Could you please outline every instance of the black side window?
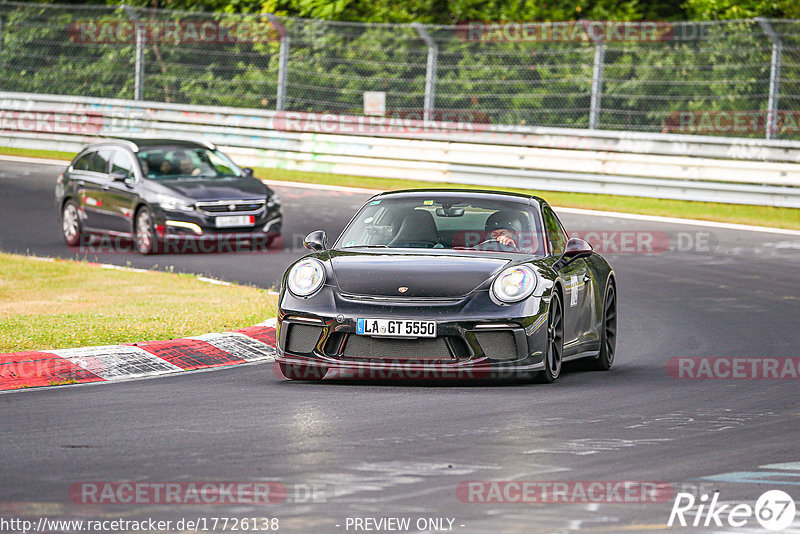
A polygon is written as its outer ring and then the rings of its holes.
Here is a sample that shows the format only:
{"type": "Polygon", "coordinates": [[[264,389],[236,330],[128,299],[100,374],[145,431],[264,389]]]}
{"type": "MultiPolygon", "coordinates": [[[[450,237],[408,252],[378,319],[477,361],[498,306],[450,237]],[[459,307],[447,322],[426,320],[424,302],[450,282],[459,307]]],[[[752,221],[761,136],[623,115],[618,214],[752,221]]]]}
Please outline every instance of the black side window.
{"type": "Polygon", "coordinates": [[[87,170],[104,174],[108,173],[108,167],[110,155],[110,150],[106,149],[92,153],[87,170]]]}
{"type": "Polygon", "coordinates": [[[127,153],[120,150],[114,150],[111,162],[111,173],[125,172],[128,177],[133,178],[133,172],[131,160],[127,153]]]}
{"type": "Polygon", "coordinates": [[[91,152],[92,153],[85,154],[75,161],[73,165],[73,170],[79,170],[84,171],[89,170],[89,164],[91,160],[95,153],[91,152]]]}
{"type": "Polygon", "coordinates": [[[548,205],[544,205],[542,211],[544,221],[550,246],[551,253],[554,255],[559,256],[564,252],[567,241],[566,235],[556,215],[548,205]]]}

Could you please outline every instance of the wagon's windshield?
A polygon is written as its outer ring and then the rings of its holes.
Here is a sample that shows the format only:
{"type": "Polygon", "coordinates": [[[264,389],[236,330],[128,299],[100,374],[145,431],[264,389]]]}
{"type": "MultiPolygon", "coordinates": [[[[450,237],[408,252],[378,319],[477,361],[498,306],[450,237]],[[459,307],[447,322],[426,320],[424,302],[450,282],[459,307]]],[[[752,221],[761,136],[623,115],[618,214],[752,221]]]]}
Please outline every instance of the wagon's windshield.
{"type": "Polygon", "coordinates": [[[221,152],[200,147],[168,146],[159,146],[157,147],[149,147],[138,152],[137,156],[142,169],[143,175],[150,179],[191,178],[200,178],[209,179],[242,176],[242,170],[221,152]]]}
{"type": "Polygon", "coordinates": [[[374,247],[379,248],[419,248],[482,251],[517,252],[528,254],[544,254],[542,227],[537,205],[530,206],[519,202],[490,199],[477,199],[433,194],[430,198],[385,198],[372,200],[365,205],[337,241],[336,248],[374,247]]]}

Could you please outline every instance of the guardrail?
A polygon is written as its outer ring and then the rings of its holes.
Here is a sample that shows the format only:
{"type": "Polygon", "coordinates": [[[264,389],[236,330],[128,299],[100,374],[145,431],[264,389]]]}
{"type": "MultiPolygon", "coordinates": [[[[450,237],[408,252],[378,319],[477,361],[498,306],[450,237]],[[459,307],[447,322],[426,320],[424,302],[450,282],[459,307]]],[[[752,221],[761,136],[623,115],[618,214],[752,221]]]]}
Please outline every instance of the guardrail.
{"type": "Polygon", "coordinates": [[[391,178],[536,189],[790,207],[800,207],[800,142],[680,135],[507,126],[451,121],[428,121],[398,118],[326,115],[52,95],[0,92],[0,146],[76,152],[86,144],[105,136],[134,137],[202,137],[217,144],[244,165],[391,178]]]}

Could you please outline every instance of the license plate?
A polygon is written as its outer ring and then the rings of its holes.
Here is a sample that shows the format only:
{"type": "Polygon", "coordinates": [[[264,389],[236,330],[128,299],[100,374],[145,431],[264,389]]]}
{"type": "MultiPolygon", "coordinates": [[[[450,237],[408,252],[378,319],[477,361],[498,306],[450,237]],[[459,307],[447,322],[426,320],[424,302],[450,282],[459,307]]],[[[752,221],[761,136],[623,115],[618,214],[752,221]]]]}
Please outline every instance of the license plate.
{"type": "Polygon", "coordinates": [[[361,335],[393,337],[436,337],[436,322],[432,321],[408,320],[375,319],[365,318],[358,318],[356,333],[361,335]]]}
{"type": "Polygon", "coordinates": [[[223,216],[215,218],[215,223],[217,228],[223,228],[247,226],[253,226],[255,219],[253,215],[243,215],[241,216],[223,216]]]}

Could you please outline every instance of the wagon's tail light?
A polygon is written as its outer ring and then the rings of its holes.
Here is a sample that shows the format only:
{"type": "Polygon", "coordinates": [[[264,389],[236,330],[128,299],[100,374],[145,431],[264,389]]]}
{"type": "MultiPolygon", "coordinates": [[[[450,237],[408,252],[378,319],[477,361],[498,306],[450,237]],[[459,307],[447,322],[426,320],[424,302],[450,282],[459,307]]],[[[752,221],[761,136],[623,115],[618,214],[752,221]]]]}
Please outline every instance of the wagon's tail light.
{"type": "Polygon", "coordinates": [[[57,178],[56,182],[57,184],[61,184],[63,181],[64,176],[62,172],[57,178]]]}
{"type": "Polygon", "coordinates": [[[287,278],[288,289],[295,295],[302,297],[310,296],[321,288],[325,279],[325,270],[323,264],[318,260],[311,258],[307,258],[297,263],[291,268],[287,278]]]}
{"type": "Polygon", "coordinates": [[[515,266],[504,270],[496,277],[492,285],[492,291],[495,297],[499,300],[507,303],[520,301],[530,296],[536,287],[537,283],[537,278],[532,269],[526,266],[515,266]]]}

